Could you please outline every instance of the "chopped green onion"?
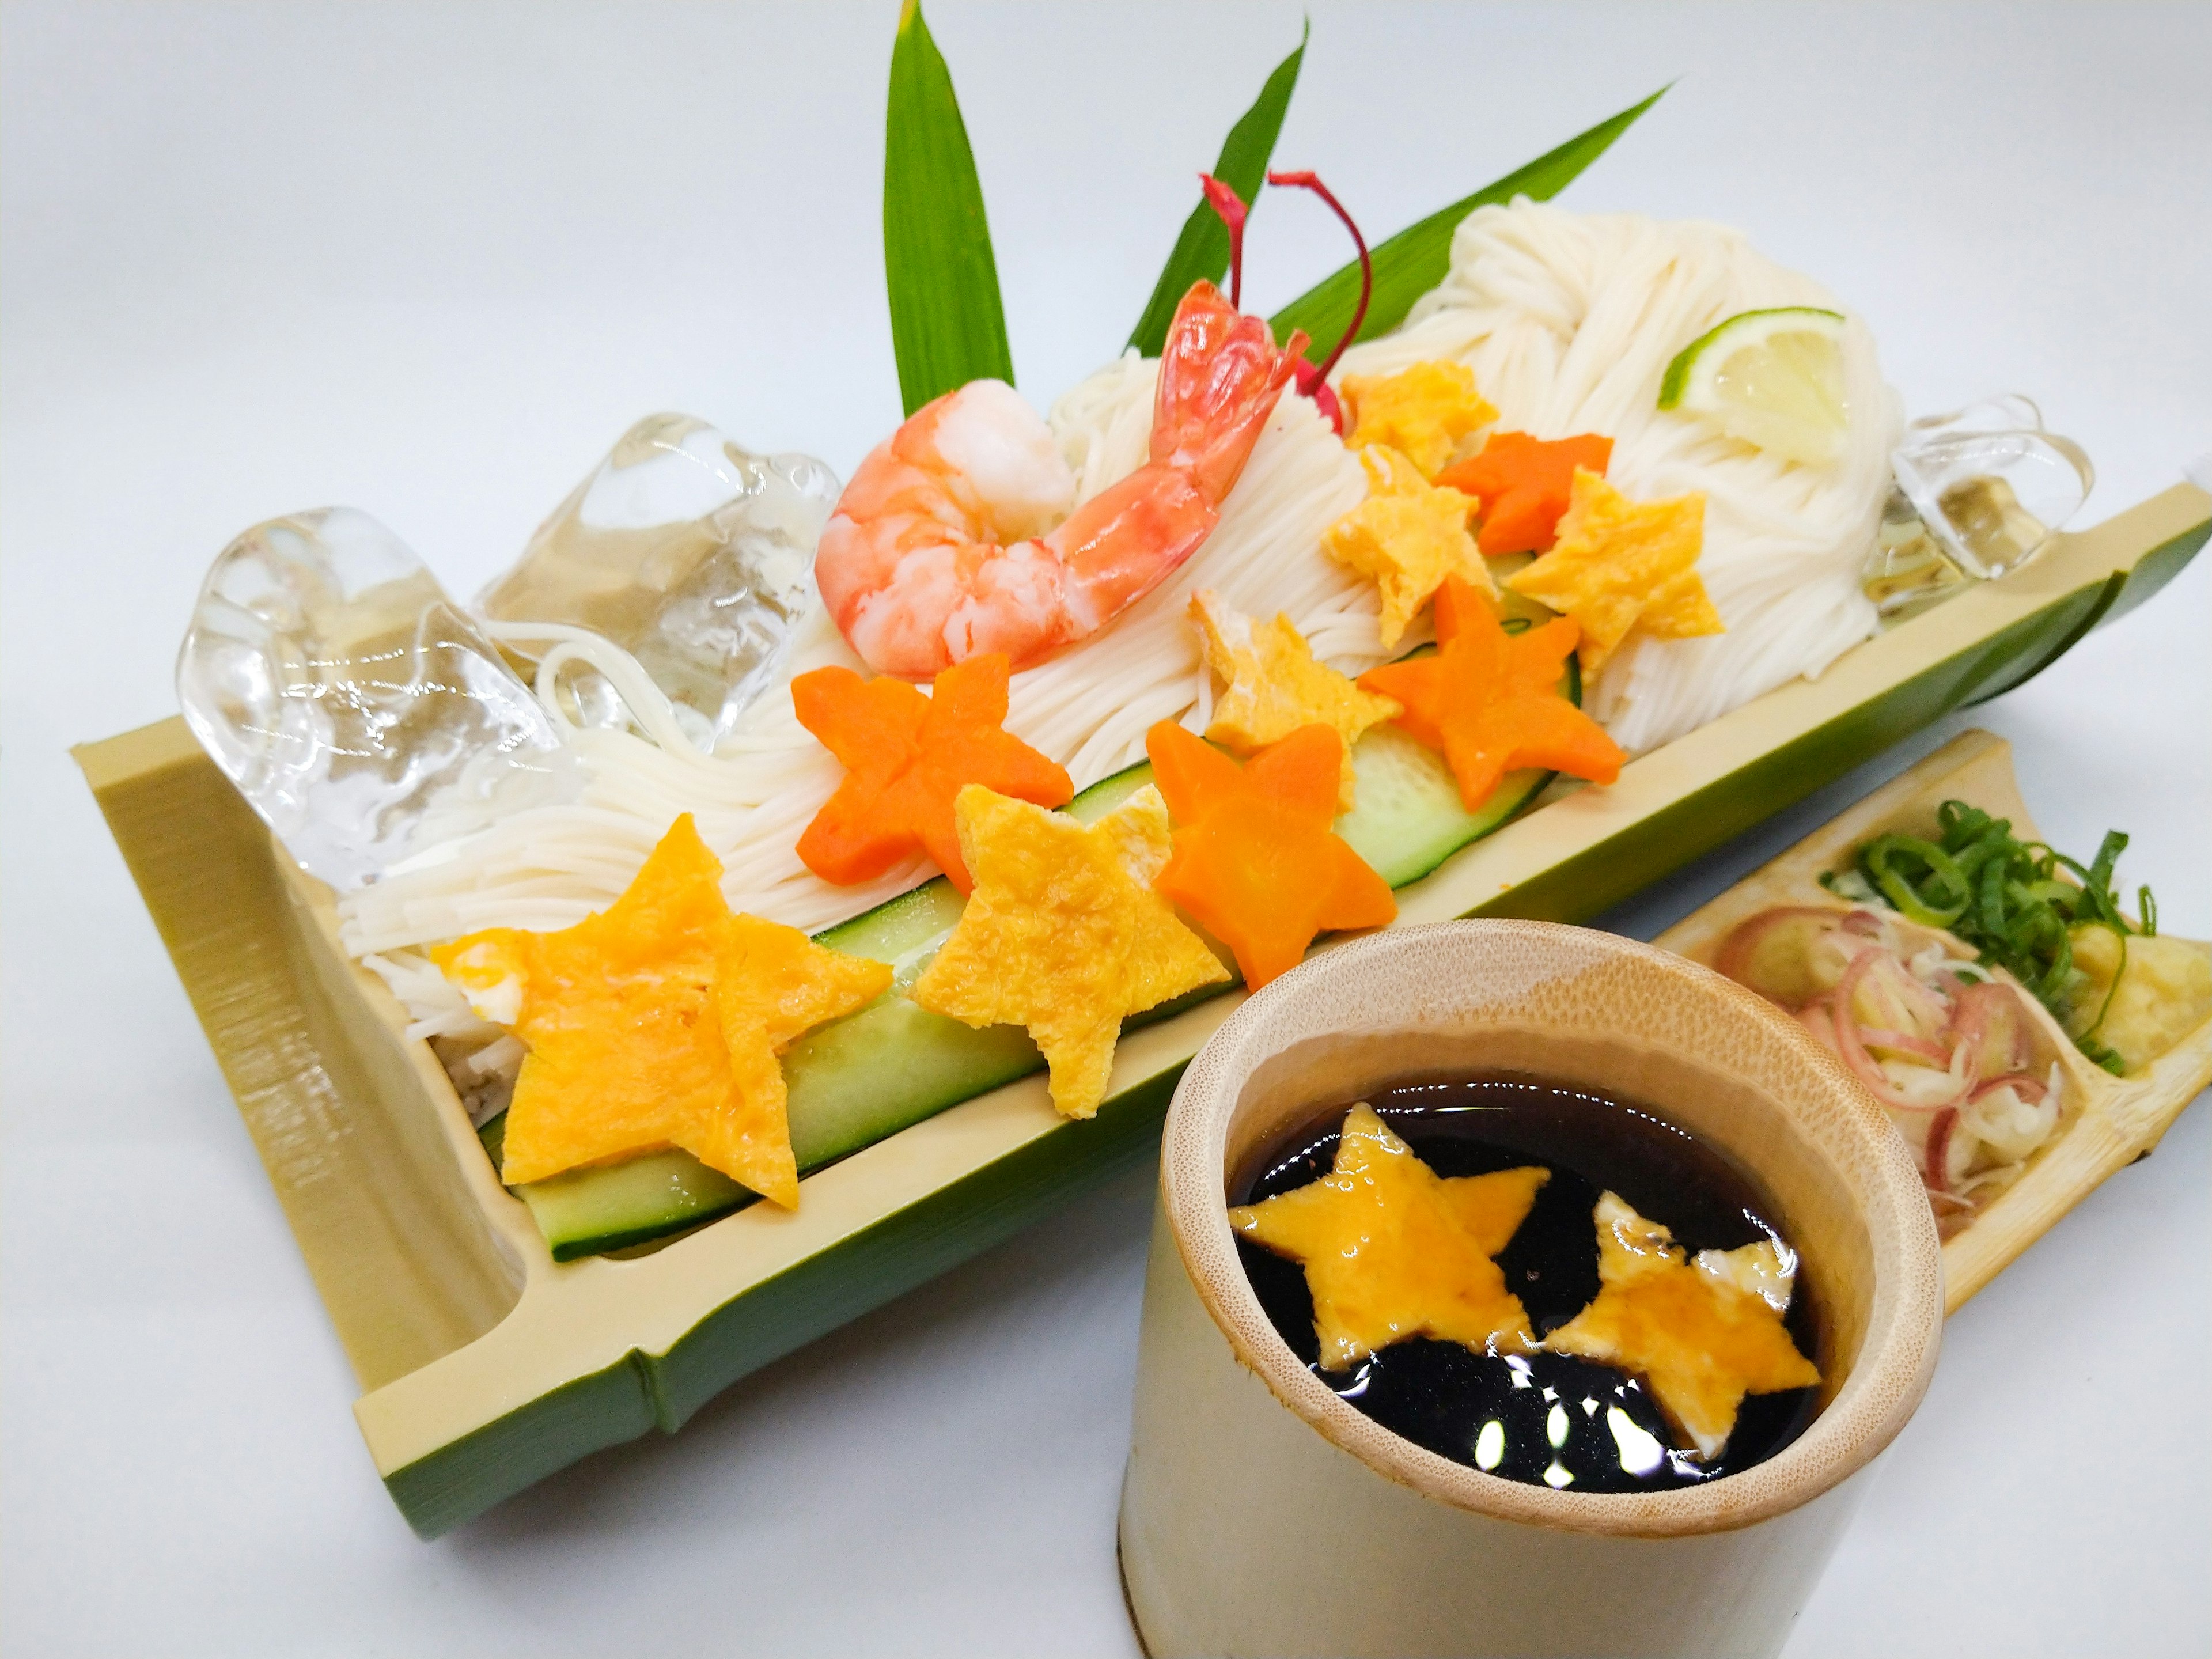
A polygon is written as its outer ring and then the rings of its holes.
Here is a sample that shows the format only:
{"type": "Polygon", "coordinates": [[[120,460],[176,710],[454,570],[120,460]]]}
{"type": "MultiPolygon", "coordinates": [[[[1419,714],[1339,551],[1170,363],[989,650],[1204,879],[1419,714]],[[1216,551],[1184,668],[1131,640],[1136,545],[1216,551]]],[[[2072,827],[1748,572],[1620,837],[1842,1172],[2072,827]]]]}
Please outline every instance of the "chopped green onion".
{"type": "Polygon", "coordinates": [[[1948,927],[1964,911],[1974,890],[1959,866],[1942,847],[1920,838],[1890,834],[1873,841],[1861,852],[1862,862],[1871,880],[1893,907],[1923,927],[1948,927]],[[1916,861],[1928,872],[1917,886],[1899,864],[1899,860],[1916,861]],[[1938,899],[1935,892],[1937,888],[1952,897],[1948,902],[1938,899]]]}
{"type": "MultiPolygon", "coordinates": [[[[1976,949],[1984,967],[2003,967],[2063,1020],[2068,1000],[2087,977],[2075,964],[2069,929],[2086,923],[2108,927],[2123,940],[2123,972],[2127,937],[2155,933],[2157,908],[2148,886],[2139,889],[2140,922],[2130,923],[2120,908],[2112,876],[2130,838],[2119,831],[2108,832],[2087,867],[2045,845],[2015,838],[2010,823],[1962,801],[1949,800],[1937,809],[1938,839],[1897,835],[1878,836],[1859,849],[1854,870],[1822,876],[1823,885],[1854,902],[1883,902],[1920,925],[1945,928],[1976,949]]],[[[2124,1068],[2117,1053],[2094,1038],[2119,983],[2116,974],[2095,1018],[2075,1041],[2086,1057],[2117,1075],[2124,1068]]]]}

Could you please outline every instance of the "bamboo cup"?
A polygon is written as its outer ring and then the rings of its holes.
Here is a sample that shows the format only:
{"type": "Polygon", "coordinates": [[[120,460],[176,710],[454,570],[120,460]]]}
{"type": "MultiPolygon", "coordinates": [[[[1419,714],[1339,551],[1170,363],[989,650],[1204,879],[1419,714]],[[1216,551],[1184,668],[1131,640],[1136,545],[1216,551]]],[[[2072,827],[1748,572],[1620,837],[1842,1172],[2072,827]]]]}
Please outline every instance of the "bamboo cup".
{"type": "Polygon", "coordinates": [[[1709,971],[1649,946],[1586,930],[1526,921],[1468,921],[1390,930],[1324,951],[1250,1000],[1216,1031],[1187,1070],[1169,1114],[1144,1306],[1132,1446],[1121,1504],[1120,1550],[1132,1615],[1153,1659],[1187,1655],[1706,1655],[1776,1653],[1866,1490],[1869,1467],[1917,1407],[1935,1364],[1944,1303],[1938,1239],[1916,1168],[1878,1108],[1826,1050],[1757,997],[1709,971]],[[1824,1315],[1822,1409],[1802,1437],[1766,1462],[1703,1486],[1639,1495],[1556,1492],[1483,1474],[1400,1439],[1340,1399],[1298,1362],[1269,1323],[1242,1271],[1225,1211],[1230,1171],[1315,1109],[1398,1081],[1500,1069],[1587,1086],[1652,1107],[1735,1161],[1772,1203],[1824,1315]]]}

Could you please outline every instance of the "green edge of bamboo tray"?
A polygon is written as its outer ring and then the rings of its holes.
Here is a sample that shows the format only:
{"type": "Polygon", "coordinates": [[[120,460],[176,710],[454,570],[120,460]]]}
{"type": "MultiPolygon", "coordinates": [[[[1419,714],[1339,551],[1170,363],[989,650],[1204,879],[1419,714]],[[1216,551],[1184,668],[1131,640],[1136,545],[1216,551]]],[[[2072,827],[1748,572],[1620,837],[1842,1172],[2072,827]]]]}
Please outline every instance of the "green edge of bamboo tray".
{"type": "Polygon", "coordinates": [[[1093,1119],[1072,1122],[887,1216],[754,1287],[712,1312],[664,1356],[631,1352],[625,1360],[554,1391],[386,1477],[386,1488],[410,1525],[424,1538],[434,1537],[590,1453],[640,1437],[653,1427],[672,1433],[718,1393],[753,1371],[963,1262],[1048,1215],[1073,1196],[1132,1167],[1152,1150],[1185,1062],[1177,1062],[1104,1103],[1093,1119]]]}
{"type": "MultiPolygon", "coordinates": [[[[418,1534],[434,1538],[580,1457],[658,1429],[672,1432],[715,1394],[747,1374],[1000,1242],[1145,1155],[1183,1068],[1178,1060],[1122,1091],[1091,1121],[1064,1124],[864,1226],[712,1310],[662,1354],[633,1351],[612,1364],[558,1386],[385,1476],[387,1491],[418,1534]]],[[[1947,712],[2025,684],[2099,624],[2126,613],[2164,586],[2212,535],[2210,517],[2156,544],[2127,568],[2077,587],[1466,913],[1583,921],[1869,759],[1947,712]]],[[[214,884],[217,896],[259,878],[224,869],[204,842],[185,850],[163,844],[155,808],[106,785],[158,747],[176,754],[169,787],[225,795],[236,834],[270,847],[251,815],[206,760],[177,750],[174,720],[77,751],[211,1038],[240,1011],[209,988],[205,969],[216,955],[265,964],[285,960],[282,942],[217,929],[190,936],[172,922],[167,889],[198,880],[214,884]]],[[[457,1328],[481,1321],[483,1287],[453,1287],[457,1328]]],[[[261,1080],[217,1042],[229,1080],[242,1103],[261,1080]]],[[[359,1224],[408,1225],[382,1211],[396,1194],[378,1194],[359,1224]]],[[[318,1288],[334,1309],[346,1287],[318,1273],[318,1288]]]]}

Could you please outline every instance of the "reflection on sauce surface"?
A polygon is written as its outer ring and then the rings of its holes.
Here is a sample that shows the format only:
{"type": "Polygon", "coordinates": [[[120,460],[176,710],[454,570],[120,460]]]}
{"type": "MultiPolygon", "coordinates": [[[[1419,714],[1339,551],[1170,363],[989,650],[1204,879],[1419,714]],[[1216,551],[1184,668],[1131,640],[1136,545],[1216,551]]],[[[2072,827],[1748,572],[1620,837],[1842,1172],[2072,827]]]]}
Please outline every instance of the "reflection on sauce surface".
{"type": "MultiPolygon", "coordinates": [[[[1744,1398],[1723,1452],[1700,1462],[1656,1401],[1650,1380],[1566,1353],[1481,1353],[1460,1344],[1416,1337],[1391,1344],[1344,1370],[1322,1368],[1305,1270],[1297,1263],[1240,1237],[1239,1256],[1263,1308],[1298,1358],[1336,1393],[1386,1428],[1443,1456],[1510,1479],[1586,1492],[1653,1491],[1699,1483],[1746,1468],[1773,1455],[1801,1433],[1817,1409],[1818,1389],[1806,1386],[1744,1398]]],[[[1643,1216],[1668,1227],[1688,1255],[1783,1241],[1763,1200],[1728,1163],[1663,1119],[1604,1097],[1523,1077],[1492,1076],[1464,1081],[1409,1084],[1366,1097],[1387,1125],[1441,1178],[1476,1176],[1538,1164],[1551,1171],[1523,1221],[1495,1260],[1539,1338],[1566,1326],[1600,1297],[1599,1248],[1594,1212],[1610,1190],[1643,1216]]],[[[1237,1171],[1228,1194],[1232,1204],[1253,1204],[1307,1186],[1331,1172],[1349,1102],[1327,1109],[1237,1171]]],[[[1800,1354],[1819,1357],[1817,1310],[1801,1276],[1784,1324],[1800,1354]]]]}

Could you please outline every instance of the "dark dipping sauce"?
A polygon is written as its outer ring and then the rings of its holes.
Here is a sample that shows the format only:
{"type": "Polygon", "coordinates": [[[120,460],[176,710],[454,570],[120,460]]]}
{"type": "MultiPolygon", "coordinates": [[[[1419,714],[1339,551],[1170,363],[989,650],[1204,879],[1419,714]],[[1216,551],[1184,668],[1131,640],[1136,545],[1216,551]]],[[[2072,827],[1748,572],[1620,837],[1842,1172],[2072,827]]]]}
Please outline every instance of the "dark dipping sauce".
{"type": "MultiPolygon", "coordinates": [[[[1818,1411],[1817,1388],[1746,1396],[1722,1455],[1701,1464],[1680,1450],[1663,1415],[1637,1380],[1615,1368],[1560,1353],[1501,1356],[1421,1337],[1384,1346],[1351,1371],[1331,1371],[1319,1365],[1313,1305],[1302,1264],[1239,1237],[1240,1259],[1263,1310],[1296,1355],[1333,1391],[1384,1427],[1438,1455],[1502,1477],[1583,1492],[1651,1492],[1699,1484],[1757,1465],[1797,1437],[1818,1411]],[[1616,1408],[1658,1447],[1620,1433],[1608,1413],[1616,1408]],[[1494,1420],[1488,1454],[1479,1459],[1477,1444],[1494,1420]]],[[[1441,1178],[1472,1176],[1534,1164],[1552,1172],[1509,1245],[1495,1259],[1540,1339],[1574,1318],[1600,1291],[1595,1207],[1608,1188],[1646,1218],[1668,1227],[1689,1255],[1788,1237],[1769,1222],[1771,1209],[1732,1164],[1662,1117],[1601,1096],[1521,1075],[1497,1074],[1465,1080],[1402,1084],[1364,1097],[1384,1121],[1441,1178]]],[[[1231,1205],[1252,1204],[1304,1186],[1330,1172],[1350,1101],[1328,1109],[1239,1169],[1228,1193],[1231,1205]]],[[[1801,1267],[1784,1322],[1800,1352],[1826,1367],[1814,1300],[1801,1267]]]]}

